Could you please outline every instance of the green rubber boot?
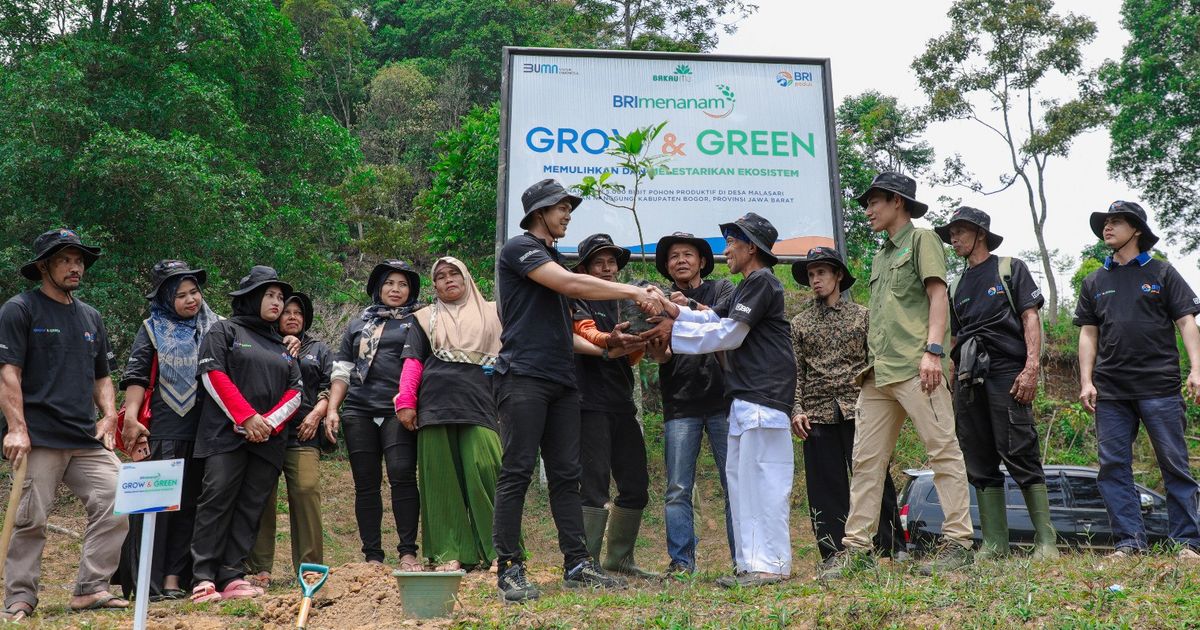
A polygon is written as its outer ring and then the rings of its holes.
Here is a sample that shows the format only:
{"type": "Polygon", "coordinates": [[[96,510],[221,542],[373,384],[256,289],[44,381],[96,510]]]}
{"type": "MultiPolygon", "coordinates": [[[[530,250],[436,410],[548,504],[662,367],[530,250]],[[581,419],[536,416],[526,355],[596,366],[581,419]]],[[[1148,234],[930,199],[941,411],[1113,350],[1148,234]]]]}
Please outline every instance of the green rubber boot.
{"type": "Polygon", "coordinates": [[[1057,535],[1051,520],[1048,499],[1047,488],[1045,484],[1037,484],[1021,489],[1035,530],[1032,560],[1051,560],[1060,558],[1060,553],[1056,545],[1057,535]]]}
{"type": "Polygon", "coordinates": [[[613,505],[611,509],[611,522],[609,527],[607,552],[601,567],[606,571],[646,579],[659,578],[659,574],[643,570],[637,566],[634,560],[634,550],[642,518],[643,511],[623,508],[613,505]]]}
{"type": "Polygon", "coordinates": [[[977,494],[983,541],[979,550],[976,554],[976,560],[1000,559],[1008,555],[1009,549],[1009,533],[1007,520],[1005,491],[1003,487],[990,487],[977,490],[977,494]]]}
{"type": "Polygon", "coordinates": [[[595,562],[599,563],[602,545],[609,514],[608,509],[584,506],[582,509],[583,515],[586,547],[589,555],[595,562]]]}

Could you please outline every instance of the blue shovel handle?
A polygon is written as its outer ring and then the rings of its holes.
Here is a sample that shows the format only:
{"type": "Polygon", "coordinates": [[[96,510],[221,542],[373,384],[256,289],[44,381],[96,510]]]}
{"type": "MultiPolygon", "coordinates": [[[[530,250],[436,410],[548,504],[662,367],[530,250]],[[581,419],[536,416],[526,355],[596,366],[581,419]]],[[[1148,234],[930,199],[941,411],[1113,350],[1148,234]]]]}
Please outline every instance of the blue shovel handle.
{"type": "Polygon", "coordinates": [[[321,588],[328,578],[329,572],[329,567],[324,565],[307,563],[302,563],[298,570],[298,580],[302,589],[303,596],[310,598],[321,588]],[[320,579],[314,584],[310,584],[305,581],[304,576],[305,572],[317,572],[321,574],[320,579]]]}

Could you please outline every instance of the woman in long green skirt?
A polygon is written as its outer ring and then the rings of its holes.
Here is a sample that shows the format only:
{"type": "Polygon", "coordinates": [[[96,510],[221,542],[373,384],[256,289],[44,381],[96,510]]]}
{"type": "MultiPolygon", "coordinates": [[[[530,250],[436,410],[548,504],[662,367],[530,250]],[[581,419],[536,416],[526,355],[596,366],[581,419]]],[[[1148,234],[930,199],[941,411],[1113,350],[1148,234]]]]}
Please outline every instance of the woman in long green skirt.
{"type": "Polygon", "coordinates": [[[443,571],[488,567],[496,557],[491,534],[496,481],[502,460],[491,380],[492,367],[500,347],[500,323],[494,303],[485,301],[465,265],[453,257],[442,257],[433,265],[432,276],[437,299],[431,307],[417,311],[417,335],[410,335],[404,354],[405,366],[396,401],[397,416],[403,425],[418,432],[418,483],[421,497],[422,549],[429,561],[443,571]]]}

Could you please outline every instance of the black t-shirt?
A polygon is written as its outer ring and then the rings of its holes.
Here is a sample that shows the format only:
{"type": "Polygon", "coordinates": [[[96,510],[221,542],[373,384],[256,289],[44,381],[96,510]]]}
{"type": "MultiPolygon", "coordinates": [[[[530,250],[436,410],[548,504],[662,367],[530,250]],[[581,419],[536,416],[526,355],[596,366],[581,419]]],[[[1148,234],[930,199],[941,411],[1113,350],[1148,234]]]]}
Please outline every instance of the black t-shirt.
{"type": "Polygon", "coordinates": [[[319,447],[319,430],[311,439],[302,442],[298,438],[299,425],[313,409],[321,392],[329,389],[332,364],[332,354],[326,343],[306,334],[302,338],[299,357],[300,371],[303,382],[301,406],[289,422],[287,432],[287,448],[300,447],[319,447]]]}
{"type": "MultiPolygon", "coordinates": [[[[268,337],[252,329],[225,319],[212,325],[201,341],[198,376],[217,370],[226,374],[252,408],[260,414],[265,414],[277,405],[288,390],[304,390],[299,363],[289,355],[280,340],[268,337]]],[[[198,458],[231,452],[244,447],[260,456],[278,469],[282,469],[287,439],[286,432],[274,433],[266,442],[252,443],[235,430],[235,424],[205,390],[202,394],[203,406],[197,432],[194,455],[198,458]]],[[[296,420],[294,414],[289,423],[296,420]]]]}
{"type": "MultiPolygon", "coordinates": [[[[951,357],[958,361],[957,350],[966,339],[975,336],[985,347],[990,358],[990,374],[1009,375],[1019,373],[1025,365],[1026,353],[1023,324],[1010,305],[999,271],[999,257],[992,255],[978,266],[966,268],[959,281],[951,306],[951,330],[956,339],[956,345],[951,357]]],[[[1044,300],[1025,263],[1014,257],[1011,261],[1012,276],[1008,284],[1018,313],[1031,308],[1042,308],[1044,300]]]]}
{"type": "MultiPolygon", "coordinates": [[[[664,421],[681,418],[707,416],[715,413],[728,412],[732,400],[726,395],[721,365],[715,353],[696,355],[673,354],[669,361],[659,365],[660,388],[662,392],[664,421]]],[[[705,280],[696,288],[680,290],[685,296],[718,311],[728,309],[728,303],[734,292],[734,284],[726,278],[713,281],[705,280]]]]}
{"type": "Polygon", "coordinates": [[[496,365],[497,373],[537,377],[569,386],[576,386],[573,353],[573,336],[569,300],[564,296],[528,278],[528,273],[545,264],[561,262],[558,251],[527,232],[510,239],[502,248],[498,262],[498,281],[497,286],[499,315],[502,323],[501,348],[496,365]]]}
{"type": "MultiPolygon", "coordinates": [[[[620,413],[636,413],[636,407],[632,398],[634,381],[634,374],[627,355],[612,359],[576,354],[575,359],[576,378],[581,394],[581,409],[587,410],[620,413]]],[[[619,300],[589,300],[577,299],[572,302],[573,316],[576,321],[593,320],[598,331],[607,333],[612,331],[616,325],[626,320],[621,311],[619,300]]]]}
{"type": "MultiPolygon", "coordinates": [[[[149,404],[151,413],[149,440],[171,440],[194,441],[202,405],[199,390],[195,404],[186,415],[180,416],[163,400],[157,382],[149,401],[142,404],[149,404]]],[[[142,324],[139,328],[134,340],[129,358],[119,387],[124,391],[131,385],[149,386],[153,365],[157,359],[156,350],[146,325],[142,324]]]]}
{"type": "Polygon", "coordinates": [[[492,377],[479,365],[467,363],[443,361],[432,354],[429,341],[423,329],[418,325],[414,327],[404,354],[405,358],[415,358],[423,362],[422,380],[418,392],[418,428],[434,425],[453,424],[473,424],[498,430],[495,402],[492,386],[492,377]]]}
{"type": "Polygon", "coordinates": [[[1113,262],[1087,276],[1082,283],[1074,320],[1076,326],[1094,325],[1099,328],[1098,351],[1093,380],[1100,400],[1126,400],[1164,397],[1180,393],[1181,376],[1174,321],[1181,317],[1200,312],[1200,300],[1176,270],[1170,264],[1143,254],[1125,266],[1113,262]]]}
{"type": "MultiPolygon", "coordinates": [[[[409,332],[418,325],[411,314],[399,319],[386,320],[379,344],[365,379],[361,383],[355,370],[351,370],[349,390],[343,403],[342,414],[347,415],[373,418],[378,417],[395,417],[394,398],[397,394],[403,363],[402,356],[409,332]]],[[[349,325],[334,360],[354,363],[358,355],[361,333],[366,323],[360,318],[356,318],[349,325]]]]}
{"type": "Polygon", "coordinates": [[[61,304],[37,289],[13,296],[0,309],[0,363],[20,367],[23,410],[32,446],[62,449],[103,447],[95,438],[97,413],[93,400],[96,380],[108,376],[113,367],[113,356],[100,315],[95,309],[75,298],[70,304],[61,304]]]}
{"type": "Polygon", "coordinates": [[[728,396],[775,409],[790,415],[794,402],[796,370],[795,358],[791,346],[791,327],[785,316],[783,286],[770,268],[762,268],[751,273],[738,284],[729,304],[715,310],[719,316],[750,325],[750,329],[741,346],[727,353],[726,390],[728,396]]]}

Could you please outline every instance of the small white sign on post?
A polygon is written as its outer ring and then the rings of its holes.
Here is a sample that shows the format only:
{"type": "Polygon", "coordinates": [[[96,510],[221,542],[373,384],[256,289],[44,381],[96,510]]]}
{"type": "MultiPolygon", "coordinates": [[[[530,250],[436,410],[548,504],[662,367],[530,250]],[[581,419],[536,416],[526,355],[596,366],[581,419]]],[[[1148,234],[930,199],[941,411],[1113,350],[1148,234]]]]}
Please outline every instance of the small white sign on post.
{"type": "Polygon", "coordinates": [[[114,514],[144,514],[137,574],[134,629],[145,630],[148,610],[150,571],[153,560],[153,546],[157,513],[165,511],[177,511],[180,507],[185,459],[171,459],[122,464],[118,479],[117,495],[114,514]]]}

